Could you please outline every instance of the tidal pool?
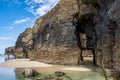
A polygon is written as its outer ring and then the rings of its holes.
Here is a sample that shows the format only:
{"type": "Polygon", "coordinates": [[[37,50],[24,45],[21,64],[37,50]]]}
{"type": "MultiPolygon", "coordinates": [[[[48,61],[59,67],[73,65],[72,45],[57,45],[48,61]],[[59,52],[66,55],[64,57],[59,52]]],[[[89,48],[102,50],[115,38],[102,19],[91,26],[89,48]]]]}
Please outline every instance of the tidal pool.
{"type": "Polygon", "coordinates": [[[0,68],[0,80],[17,80],[15,75],[14,68],[10,68],[6,67],[7,68],[1,67],[0,68]]]}
{"type": "MultiPolygon", "coordinates": [[[[25,78],[23,74],[22,74],[24,70],[24,68],[22,69],[17,69],[9,67],[4,67],[0,66],[0,80],[38,80],[51,74],[52,74],[56,71],[58,71],[58,69],[59,69],[64,72],[65,72],[67,76],[71,78],[73,80],[105,80],[105,77],[102,70],[101,72],[101,69],[96,68],[98,67],[92,67],[89,69],[94,69],[92,68],[97,69],[99,70],[97,71],[98,70],[94,71],[73,71],[63,70],[61,69],[67,67],[65,66],[64,66],[60,68],[57,67],[59,66],[48,68],[43,68],[39,69],[40,74],[33,77],[27,78],[25,78]]],[[[4,56],[0,56],[0,63],[3,62],[4,62],[4,56]]]]}
{"type": "MultiPolygon", "coordinates": [[[[14,71],[15,69],[14,68],[6,67],[1,67],[0,65],[0,80],[19,80],[15,78],[17,77],[16,76],[14,71]]],[[[0,63],[4,62],[5,60],[4,56],[5,57],[6,56],[2,55],[0,57],[0,63]]]]}

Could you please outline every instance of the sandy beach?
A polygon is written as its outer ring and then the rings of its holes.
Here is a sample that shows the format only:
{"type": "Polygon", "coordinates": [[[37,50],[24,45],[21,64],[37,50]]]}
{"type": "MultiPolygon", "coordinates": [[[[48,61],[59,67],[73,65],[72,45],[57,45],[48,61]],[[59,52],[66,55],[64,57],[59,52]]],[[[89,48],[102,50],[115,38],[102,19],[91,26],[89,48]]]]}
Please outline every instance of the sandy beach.
{"type": "Polygon", "coordinates": [[[12,59],[14,60],[5,61],[7,62],[0,63],[0,67],[12,67],[19,68],[32,67],[51,67],[53,65],[46,64],[41,62],[35,61],[31,61],[28,59],[12,59]]]}
{"type": "Polygon", "coordinates": [[[91,71],[91,69],[82,67],[78,67],[64,66],[60,66],[56,65],[48,64],[41,62],[35,61],[31,61],[28,59],[13,59],[15,60],[11,60],[1,63],[0,62],[0,67],[8,67],[21,68],[36,68],[34,67],[39,68],[53,68],[57,67],[59,71],[60,70],[64,70],[75,71],[91,71]]]}

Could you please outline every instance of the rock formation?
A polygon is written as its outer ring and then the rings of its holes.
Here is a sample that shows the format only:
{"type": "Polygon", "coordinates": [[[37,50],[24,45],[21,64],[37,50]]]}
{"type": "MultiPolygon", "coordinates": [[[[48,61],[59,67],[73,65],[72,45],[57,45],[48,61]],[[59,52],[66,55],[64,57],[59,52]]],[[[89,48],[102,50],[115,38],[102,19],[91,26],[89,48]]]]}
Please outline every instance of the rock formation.
{"type": "Polygon", "coordinates": [[[35,21],[35,24],[32,29],[28,28],[22,33],[19,36],[15,46],[15,52],[17,56],[18,54],[19,53],[24,53],[27,57],[31,57],[32,59],[42,61],[47,63],[64,64],[77,65],[80,60],[79,58],[80,56],[81,48],[82,44],[80,38],[80,34],[82,33],[86,34],[87,40],[86,47],[87,45],[86,49],[93,49],[95,50],[94,59],[96,60],[96,64],[102,67],[113,69],[120,71],[120,61],[119,57],[120,53],[120,43],[119,38],[120,40],[120,33],[119,35],[120,29],[120,15],[119,17],[120,11],[120,4],[119,6],[120,1],[118,0],[61,0],[53,9],[42,16],[35,21]],[[19,48],[22,48],[21,52],[20,52],[19,48]]]}
{"type": "Polygon", "coordinates": [[[11,58],[10,55],[14,56],[15,55],[14,51],[15,53],[15,47],[13,46],[14,47],[9,47],[5,49],[5,53],[6,57],[5,55],[5,61],[9,60],[10,59],[16,58],[14,57],[11,58]]]}
{"type": "Polygon", "coordinates": [[[17,58],[29,57],[28,54],[28,53],[32,48],[33,42],[33,38],[32,29],[31,28],[27,28],[24,32],[20,34],[16,42],[14,53],[16,55],[16,59],[17,58]]]}
{"type": "Polygon", "coordinates": [[[23,73],[24,77],[33,77],[38,75],[39,73],[36,71],[30,68],[25,68],[23,73]]]}
{"type": "Polygon", "coordinates": [[[14,51],[15,53],[14,49],[15,51],[14,47],[13,45],[13,47],[9,47],[5,49],[5,55],[14,55],[14,51]]]}
{"type": "Polygon", "coordinates": [[[33,58],[36,60],[37,60],[49,63],[70,64],[78,65],[78,58],[80,51],[79,46],[78,48],[76,39],[75,30],[75,26],[73,26],[73,14],[75,14],[76,13],[78,9],[78,5],[75,4],[78,2],[71,0],[62,0],[57,4],[55,8],[54,8],[43,16],[39,18],[35,21],[35,26],[34,24],[33,29],[26,30],[22,33],[20,35],[18,38],[15,46],[16,50],[16,55],[18,55],[20,53],[24,53],[33,58]],[[20,52],[19,48],[23,48],[23,52],[20,52]],[[67,3],[64,7],[63,4],[67,2],[67,3]]]}

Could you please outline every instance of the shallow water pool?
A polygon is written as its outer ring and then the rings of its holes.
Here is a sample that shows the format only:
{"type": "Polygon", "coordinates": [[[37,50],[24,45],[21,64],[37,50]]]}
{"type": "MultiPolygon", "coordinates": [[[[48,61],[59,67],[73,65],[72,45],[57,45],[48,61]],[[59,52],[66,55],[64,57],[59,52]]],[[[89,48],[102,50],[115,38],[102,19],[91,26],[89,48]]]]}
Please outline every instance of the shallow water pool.
{"type": "Polygon", "coordinates": [[[0,80],[17,80],[15,75],[14,68],[10,68],[6,67],[7,68],[3,67],[0,67],[0,80]]]}
{"type": "MultiPolygon", "coordinates": [[[[15,69],[14,68],[6,67],[1,67],[0,65],[0,80],[19,80],[15,78],[17,77],[16,76],[14,71],[15,69]]],[[[0,63],[4,62],[5,61],[4,56],[0,56],[0,63]]]]}

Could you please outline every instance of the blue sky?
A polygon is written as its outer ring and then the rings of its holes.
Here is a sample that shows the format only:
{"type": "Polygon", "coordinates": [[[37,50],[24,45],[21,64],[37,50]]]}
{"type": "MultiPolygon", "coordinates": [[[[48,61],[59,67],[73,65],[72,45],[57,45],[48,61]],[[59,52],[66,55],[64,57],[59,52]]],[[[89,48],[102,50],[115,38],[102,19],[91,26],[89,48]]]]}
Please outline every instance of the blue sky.
{"type": "Polygon", "coordinates": [[[14,46],[16,41],[19,34],[25,30],[25,28],[30,27],[32,27],[34,24],[35,19],[43,15],[52,8],[56,5],[59,0],[0,0],[0,54],[3,54],[5,48],[10,46],[14,46]]]}

